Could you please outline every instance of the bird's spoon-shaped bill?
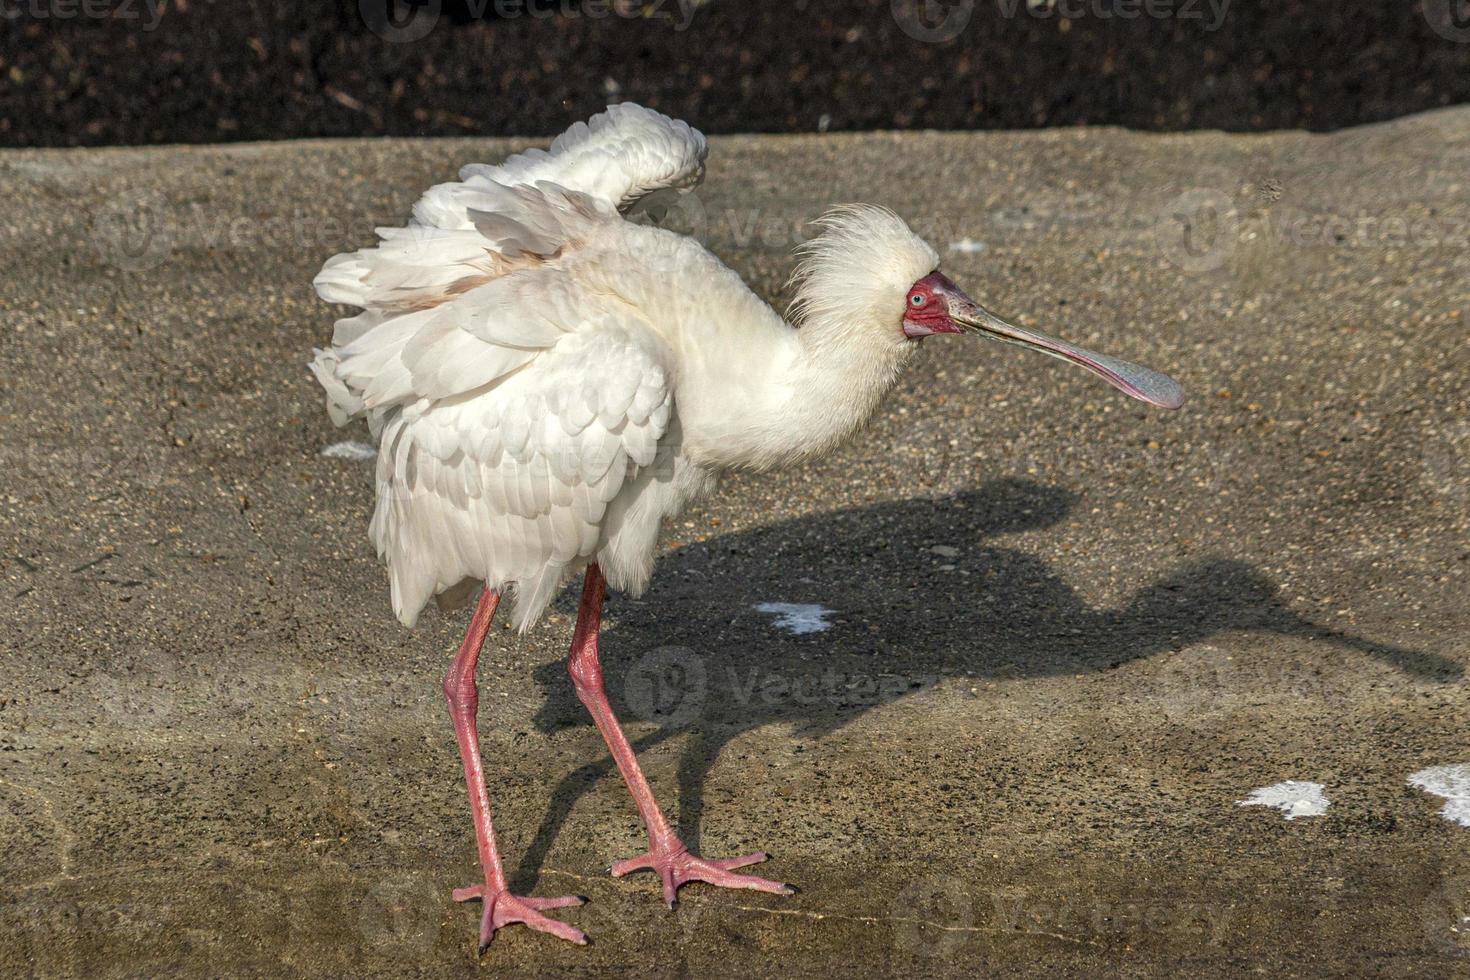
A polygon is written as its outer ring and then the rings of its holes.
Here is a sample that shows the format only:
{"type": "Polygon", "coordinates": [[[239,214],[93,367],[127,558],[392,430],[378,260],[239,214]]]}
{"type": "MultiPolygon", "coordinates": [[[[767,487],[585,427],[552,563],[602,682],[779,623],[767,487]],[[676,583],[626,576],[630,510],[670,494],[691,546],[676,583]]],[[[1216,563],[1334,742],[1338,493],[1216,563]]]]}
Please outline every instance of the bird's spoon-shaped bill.
{"type": "Polygon", "coordinates": [[[1083,367],[1098,375],[1123,392],[1146,403],[1170,410],[1179,408],[1184,402],[1184,391],[1175,380],[1164,374],[1138,364],[1071,344],[1043,333],[1011,324],[972,302],[967,302],[962,309],[951,309],[951,318],[968,332],[980,334],[991,339],[1032,349],[1083,367]]]}

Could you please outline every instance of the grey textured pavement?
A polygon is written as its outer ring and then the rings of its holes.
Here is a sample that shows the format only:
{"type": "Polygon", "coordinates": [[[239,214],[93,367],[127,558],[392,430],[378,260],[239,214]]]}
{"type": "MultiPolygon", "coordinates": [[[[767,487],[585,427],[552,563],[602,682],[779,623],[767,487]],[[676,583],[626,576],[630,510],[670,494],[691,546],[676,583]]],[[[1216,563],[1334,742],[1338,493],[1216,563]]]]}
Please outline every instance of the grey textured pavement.
{"type": "Polygon", "coordinates": [[[333,318],[308,287],[320,261],[401,220],[422,187],[523,144],[497,140],[366,141],[0,153],[0,587],[0,976],[275,976],[1092,975],[1453,976],[1470,972],[1470,829],[1439,815],[1445,800],[1407,785],[1412,771],[1466,762],[1470,599],[1470,110],[1449,110],[1336,134],[1147,136],[1114,130],[716,138],[699,195],[671,215],[778,303],[806,220],[842,200],[890,204],[931,238],[951,276],[994,310],[1174,374],[1192,394],[1180,413],[1149,411],[1056,362],[968,339],[932,340],[868,431],[828,460],[791,473],[744,475],[668,530],[652,590],[639,601],[612,596],[604,649],[610,688],[664,806],[706,855],[771,850],[761,872],[801,886],[792,898],[690,885],[669,913],[648,875],[611,880],[602,869],[645,844],[635,812],[562,669],[573,597],[523,639],[497,628],[482,664],[481,726],[498,829],[514,885],[539,894],[586,893],[588,906],[556,912],[594,937],[585,949],[512,927],[476,962],[477,908],[448,900],[477,874],[464,791],[438,683],[465,618],[429,612],[411,633],[390,616],[385,577],[366,539],[371,463],[322,453],[366,430],[333,430],[304,361],[333,318]],[[1283,779],[1322,783],[1327,812],[1298,819],[1236,802],[1283,779]],[[794,634],[765,603],[825,606],[829,628],[794,634]]]}

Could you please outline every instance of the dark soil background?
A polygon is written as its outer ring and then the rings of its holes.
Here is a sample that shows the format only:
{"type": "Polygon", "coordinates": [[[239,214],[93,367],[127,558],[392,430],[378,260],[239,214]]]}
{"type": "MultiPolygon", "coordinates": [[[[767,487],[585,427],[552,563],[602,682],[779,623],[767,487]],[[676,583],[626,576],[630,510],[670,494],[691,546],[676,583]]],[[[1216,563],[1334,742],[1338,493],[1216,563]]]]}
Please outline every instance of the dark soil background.
{"type": "Polygon", "coordinates": [[[689,119],[708,132],[998,128],[1114,124],[1143,129],[1335,129],[1470,100],[1470,13],[1464,0],[1366,3],[1158,0],[1060,0],[1058,7],[1028,6],[1027,0],[880,0],[767,4],[729,0],[421,0],[385,21],[384,0],[291,3],[134,0],[7,0],[0,14],[0,145],[98,145],[380,135],[545,134],[612,102],[629,98],[689,119]]]}

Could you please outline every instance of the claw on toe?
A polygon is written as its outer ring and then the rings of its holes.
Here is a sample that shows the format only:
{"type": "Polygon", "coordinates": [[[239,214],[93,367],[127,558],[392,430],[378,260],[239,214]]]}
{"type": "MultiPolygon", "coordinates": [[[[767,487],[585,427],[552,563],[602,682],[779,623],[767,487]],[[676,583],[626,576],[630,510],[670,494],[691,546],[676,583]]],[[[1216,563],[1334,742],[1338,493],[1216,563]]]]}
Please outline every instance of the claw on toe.
{"type": "Polygon", "coordinates": [[[732,870],[767,860],[769,856],[766,852],[756,852],[736,857],[716,859],[705,859],[693,854],[683,846],[662,850],[652,850],[636,857],[617,862],[608,869],[615,878],[640,870],[653,870],[661,879],[664,902],[672,909],[677,908],[677,891],[683,885],[692,881],[700,881],[722,887],[750,889],[785,895],[794,894],[794,889],[783,883],[751,875],[734,874],[732,870]]]}
{"type": "Polygon", "coordinates": [[[574,895],[551,897],[517,896],[505,890],[495,891],[483,883],[453,890],[452,898],[459,902],[481,899],[484,903],[479,939],[479,952],[483,953],[499,928],[511,924],[519,923],[579,945],[587,945],[589,941],[586,935],[572,926],[541,914],[547,910],[585,904],[587,900],[584,896],[574,895]]]}

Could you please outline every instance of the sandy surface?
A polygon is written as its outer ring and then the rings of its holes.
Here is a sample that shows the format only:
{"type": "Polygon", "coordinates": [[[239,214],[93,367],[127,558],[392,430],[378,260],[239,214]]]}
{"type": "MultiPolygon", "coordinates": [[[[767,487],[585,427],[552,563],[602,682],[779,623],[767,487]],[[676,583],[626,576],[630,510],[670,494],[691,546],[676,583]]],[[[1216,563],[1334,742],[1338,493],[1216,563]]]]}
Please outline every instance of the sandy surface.
{"type": "Polygon", "coordinates": [[[1470,965],[1470,830],[1439,815],[1444,800],[1407,784],[1415,770],[1470,761],[1464,667],[1470,660],[1470,350],[1467,346],[1470,112],[1454,110],[1332,136],[1140,136],[1113,130],[716,139],[700,198],[676,216],[775,301],[804,221],[837,200],[885,202],[930,234],[950,274],[995,309],[1174,373],[1193,394],[1181,413],[1154,413],[1049,360],[966,340],[932,341],[870,430],[830,460],[795,473],[730,478],[723,494],[669,530],[653,590],[639,602],[613,596],[604,648],[611,690],[665,806],[709,856],[769,848],[767,873],[802,887],[792,898],[691,886],[671,914],[648,876],[608,879],[603,867],[644,847],[637,818],[561,668],[571,602],[522,640],[498,629],[482,667],[481,725],[499,830],[515,886],[544,895],[582,891],[592,903],[560,914],[595,937],[588,949],[510,928],[475,962],[477,908],[453,905],[448,891],[476,878],[473,843],[439,681],[464,621],[430,612],[412,633],[390,617],[384,576],[366,542],[370,464],[321,452],[366,431],[332,429],[303,362],[332,319],[307,286],[323,258],[400,219],[422,186],[511,148],[505,141],[340,142],[117,151],[8,151],[0,156],[0,432],[0,566],[8,607],[0,625],[0,974],[41,977],[526,975],[1026,974],[1462,976],[1470,965]],[[1285,779],[1321,784],[1327,812],[1297,819],[1236,802],[1285,779]],[[829,629],[792,634],[763,603],[823,605],[829,629]]]}

